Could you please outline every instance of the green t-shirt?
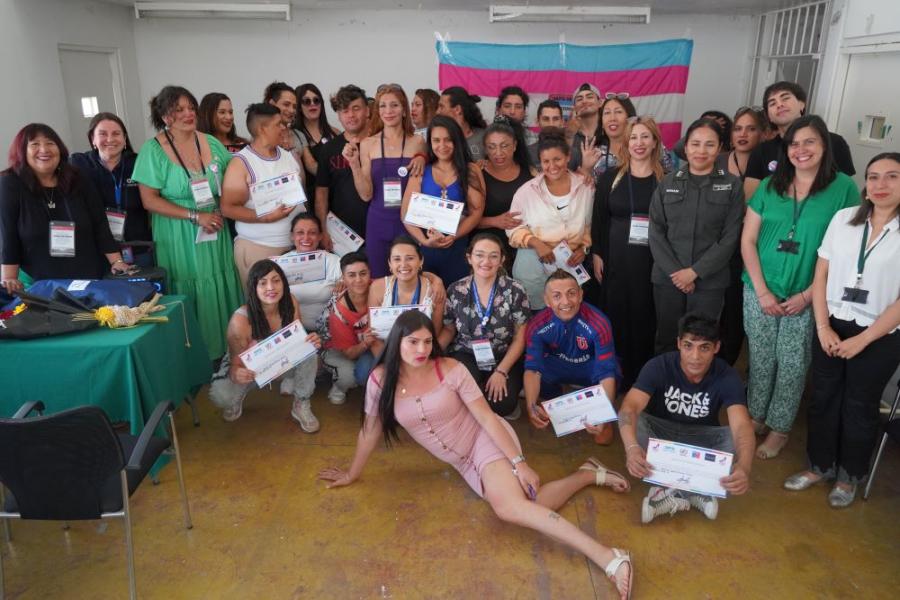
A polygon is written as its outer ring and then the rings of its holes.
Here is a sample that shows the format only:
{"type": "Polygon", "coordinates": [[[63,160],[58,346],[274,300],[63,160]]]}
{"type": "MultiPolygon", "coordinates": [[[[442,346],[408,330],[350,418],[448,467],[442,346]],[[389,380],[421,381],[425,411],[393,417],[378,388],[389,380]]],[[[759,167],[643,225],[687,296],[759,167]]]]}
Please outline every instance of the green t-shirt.
{"type": "MultiPolygon", "coordinates": [[[[749,203],[749,208],[758,214],[762,220],[757,242],[757,248],[763,276],[769,289],[777,298],[782,299],[798,293],[809,287],[813,278],[818,249],[828,226],[835,213],[844,208],[859,205],[861,195],[851,177],[839,172],[833,182],[827,188],[803,200],[804,207],[798,221],[793,240],[799,243],[798,254],[777,251],[779,240],[786,240],[793,224],[794,210],[794,201],[792,197],[778,194],[768,186],[770,178],[763,179],[749,203]]],[[[746,269],[743,274],[743,282],[752,288],[752,282],[746,269]]]]}

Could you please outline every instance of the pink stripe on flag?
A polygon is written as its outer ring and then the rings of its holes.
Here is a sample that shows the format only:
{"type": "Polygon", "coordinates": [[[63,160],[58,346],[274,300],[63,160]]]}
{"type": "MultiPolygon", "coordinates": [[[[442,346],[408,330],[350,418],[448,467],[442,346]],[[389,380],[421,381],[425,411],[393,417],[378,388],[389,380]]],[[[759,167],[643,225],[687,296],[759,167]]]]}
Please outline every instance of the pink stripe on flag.
{"type": "Polygon", "coordinates": [[[683,122],[663,122],[658,124],[660,131],[660,135],[666,148],[671,150],[675,143],[681,138],[683,122]]]}
{"type": "Polygon", "coordinates": [[[541,93],[571,93],[583,83],[590,82],[602,92],[627,92],[633,96],[641,96],[673,93],[680,94],[685,93],[689,70],[689,66],[674,66],[649,69],[601,72],[547,71],[523,71],[468,68],[445,64],[439,64],[439,80],[442,89],[453,86],[462,86],[471,94],[483,96],[496,96],[500,89],[508,85],[519,85],[528,92],[541,93]]]}

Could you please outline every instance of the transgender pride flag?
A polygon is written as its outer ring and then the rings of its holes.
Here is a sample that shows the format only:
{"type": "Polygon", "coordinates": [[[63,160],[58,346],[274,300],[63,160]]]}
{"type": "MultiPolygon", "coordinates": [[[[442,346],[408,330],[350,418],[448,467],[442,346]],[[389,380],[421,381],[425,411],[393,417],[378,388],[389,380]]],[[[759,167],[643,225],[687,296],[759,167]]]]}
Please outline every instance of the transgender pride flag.
{"type": "Polygon", "coordinates": [[[602,95],[608,92],[629,93],[639,115],[653,116],[660,125],[664,143],[670,148],[681,136],[683,104],[693,44],[691,40],[677,39],[635,44],[585,46],[562,43],[515,45],[438,41],[436,47],[439,60],[439,85],[441,89],[453,86],[461,86],[491,104],[481,106],[488,122],[493,114],[494,103],[501,89],[509,85],[519,85],[531,96],[529,121],[533,123],[538,103],[549,97],[567,101],[560,103],[567,106],[575,89],[586,81],[598,88],[602,95]]]}

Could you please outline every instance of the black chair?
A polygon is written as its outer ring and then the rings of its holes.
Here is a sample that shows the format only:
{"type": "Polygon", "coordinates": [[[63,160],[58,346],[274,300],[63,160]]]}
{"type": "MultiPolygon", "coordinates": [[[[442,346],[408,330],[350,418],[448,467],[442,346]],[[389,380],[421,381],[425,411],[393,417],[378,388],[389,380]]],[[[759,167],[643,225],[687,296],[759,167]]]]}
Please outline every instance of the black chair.
{"type": "Polygon", "coordinates": [[[898,406],[900,403],[900,380],[898,380],[898,390],[895,396],[884,431],[873,464],[871,468],[866,486],[864,491],[863,498],[867,500],[874,481],[876,471],[882,456],[888,437],[893,438],[896,442],[900,443],[900,418],[897,418],[898,406]]]}
{"type": "MultiPolygon", "coordinates": [[[[166,400],[158,404],[139,436],[115,433],[103,409],[92,406],[79,407],[48,416],[27,417],[32,411],[43,412],[43,402],[31,402],[22,406],[11,419],[0,419],[0,518],[3,522],[7,544],[10,540],[9,519],[61,520],[65,521],[113,518],[124,518],[131,599],[136,598],[133,543],[129,498],[139,486],[157,459],[164,453],[174,455],[182,500],[185,528],[193,528],[183,477],[181,460],[173,416],[174,405],[166,400]],[[169,439],[153,434],[167,415],[169,439]],[[4,485],[8,492],[3,499],[4,485]]],[[[0,600],[4,598],[2,564],[0,560],[0,600]]]]}

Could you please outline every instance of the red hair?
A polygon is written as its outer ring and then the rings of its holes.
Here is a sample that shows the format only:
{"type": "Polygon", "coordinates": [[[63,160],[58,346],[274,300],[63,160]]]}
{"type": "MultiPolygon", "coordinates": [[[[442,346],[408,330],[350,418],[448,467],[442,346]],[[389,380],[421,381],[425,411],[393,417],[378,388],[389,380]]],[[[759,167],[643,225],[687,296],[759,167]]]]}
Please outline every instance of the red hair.
{"type": "Polygon", "coordinates": [[[21,129],[13,139],[8,151],[8,168],[5,173],[13,173],[18,176],[29,190],[34,193],[40,191],[41,186],[36,176],[27,161],[27,145],[38,136],[46,137],[57,145],[60,154],[59,163],[57,168],[58,186],[61,190],[67,193],[71,191],[78,179],[77,170],[68,163],[69,152],[61,138],[50,126],[40,123],[30,123],[21,129]]]}

